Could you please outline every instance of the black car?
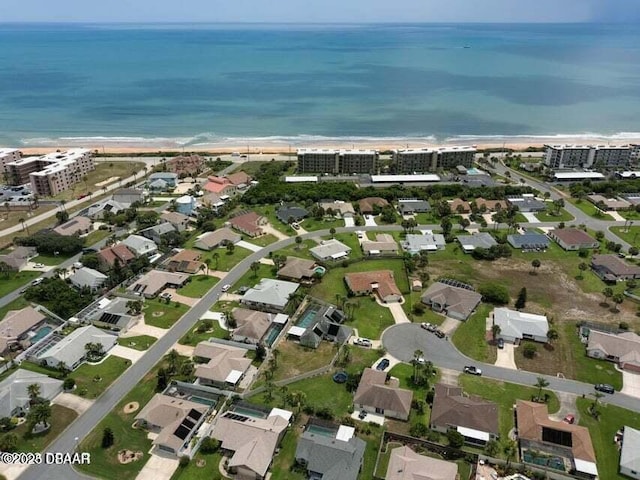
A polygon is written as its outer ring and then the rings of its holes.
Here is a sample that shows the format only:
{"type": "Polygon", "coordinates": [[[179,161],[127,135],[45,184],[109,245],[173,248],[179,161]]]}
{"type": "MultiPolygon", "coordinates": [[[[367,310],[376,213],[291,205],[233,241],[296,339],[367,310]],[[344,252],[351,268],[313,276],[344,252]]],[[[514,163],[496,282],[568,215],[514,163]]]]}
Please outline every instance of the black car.
{"type": "Polygon", "coordinates": [[[504,347],[504,340],[501,338],[499,338],[497,343],[497,347],[500,349],[503,349],[504,347]]]}
{"type": "Polygon", "coordinates": [[[93,248],[83,248],[82,251],[83,254],[87,254],[96,253],[99,251],[93,248]]]}
{"type": "Polygon", "coordinates": [[[382,359],[376,367],[376,369],[380,371],[384,371],[389,365],[390,364],[389,360],[385,358],[386,359],[382,359]]]}
{"type": "Polygon", "coordinates": [[[439,338],[443,338],[445,337],[445,333],[441,330],[437,329],[434,333],[439,338]]]}
{"type": "Polygon", "coordinates": [[[614,387],[608,384],[596,384],[594,387],[596,391],[602,392],[610,394],[613,394],[615,391],[614,387]]]}

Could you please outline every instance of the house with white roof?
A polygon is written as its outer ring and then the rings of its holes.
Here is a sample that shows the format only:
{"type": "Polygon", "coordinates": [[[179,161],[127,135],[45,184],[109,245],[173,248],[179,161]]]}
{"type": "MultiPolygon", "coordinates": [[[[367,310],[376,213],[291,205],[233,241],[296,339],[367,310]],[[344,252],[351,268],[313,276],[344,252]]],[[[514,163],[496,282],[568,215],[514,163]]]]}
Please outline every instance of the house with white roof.
{"type": "Polygon", "coordinates": [[[547,333],[549,329],[548,321],[546,316],[517,311],[506,308],[495,308],[493,314],[493,324],[501,327],[497,338],[501,338],[505,341],[517,344],[522,340],[532,340],[547,343],[547,333]]]}
{"type": "Polygon", "coordinates": [[[77,288],[81,289],[86,287],[94,291],[100,288],[106,281],[108,277],[99,271],[86,267],[82,267],[74,272],[69,278],[72,284],[77,288]]]}
{"type": "Polygon", "coordinates": [[[323,240],[320,245],[309,250],[312,256],[317,259],[323,261],[339,260],[347,257],[351,252],[351,248],[336,239],[323,240]]]}
{"type": "Polygon", "coordinates": [[[401,243],[403,250],[413,255],[417,254],[422,251],[435,251],[444,249],[446,246],[445,237],[441,234],[424,233],[426,234],[407,234],[404,241],[401,243]]]}
{"type": "Polygon", "coordinates": [[[29,409],[30,401],[28,390],[29,385],[35,384],[40,387],[40,397],[51,400],[62,392],[62,381],[49,377],[46,375],[23,369],[18,369],[10,375],[0,382],[0,418],[16,416],[26,413],[29,409]]]}
{"type": "Polygon", "coordinates": [[[625,425],[619,464],[620,470],[620,474],[636,479],[640,479],[640,431],[625,425]]]}
{"type": "Polygon", "coordinates": [[[131,235],[121,242],[125,245],[138,257],[145,255],[150,256],[157,252],[158,248],[155,242],[149,239],[139,235],[131,235]]]}
{"type": "Polygon", "coordinates": [[[84,360],[87,352],[85,346],[89,343],[98,343],[102,345],[104,352],[108,352],[117,342],[117,336],[106,332],[91,325],[77,329],[65,336],[57,338],[57,341],[51,340],[49,344],[38,352],[37,357],[37,362],[45,362],[48,367],[57,368],[62,363],[70,370],[77,368],[84,360]]]}
{"type": "Polygon", "coordinates": [[[242,304],[255,309],[264,311],[277,313],[283,311],[291,295],[301,286],[297,283],[266,278],[260,281],[255,287],[251,288],[245,293],[241,299],[242,304]]]}

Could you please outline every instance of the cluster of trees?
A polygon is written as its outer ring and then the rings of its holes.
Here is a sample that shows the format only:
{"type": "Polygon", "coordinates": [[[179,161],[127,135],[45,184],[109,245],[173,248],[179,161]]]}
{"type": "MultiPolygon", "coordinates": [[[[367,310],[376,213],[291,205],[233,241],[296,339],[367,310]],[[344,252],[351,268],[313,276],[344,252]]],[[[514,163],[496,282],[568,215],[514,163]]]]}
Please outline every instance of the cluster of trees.
{"type": "Polygon", "coordinates": [[[79,291],[73,288],[60,278],[55,277],[53,278],[45,278],[39,285],[29,287],[25,293],[25,299],[42,304],[54,313],[59,316],[66,319],[74,315],[92,302],[93,296],[91,292],[88,288],[84,288],[79,291]]]}
{"type": "MultiPolygon", "coordinates": [[[[29,398],[29,411],[27,415],[27,422],[28,432],[33,431],[38,425],[45,429],[49,428],[52,415],[50,401],[40,396],[41,394],[41,389],[40,385],[35,383],[27,386],[27,391],[29,398]]],[[[17,451],[19,440],[18,436],[12,433],[8,433],[0,437],[0,450],[4,452],[13,452],[17,451]]],[[[7,416],[0,419],[0,430],[7,432],[12,430],[17,426],[17,422],[7,416]]]]}
{"type": "Polygon", "coordinates": [[[80,252],[84,245],[84,239],[77,236],[63,236],[53,232],[46,232],[42,231],[30,236],[14,238],[14,243],[20,246],[35,247],[39,254],[71,256],[80,252]]]}
{"type": "Polygon", "coordinates": [[[165,390],[173,378],[178,378],[184,381],[191,382],[194,380],[193,376],[195,369],[193,361],[189,358],[182,358],[174,348],[165,356],[165,363],[157,370],[157,378],[156,391],[161,392],[165,390]]]}
{"type": "Polygon", "coordinates": [[[570,192],[573,198],[583,198],[587,195],[593,193],[601,194],[609,199],[619,194],[636,192],[640,190],[640,179],[627,179],[621,180],[598,182],[584,181],[579,183],[575,183],[570,186],[570,192]]]}
{"type": "Polygon", "coordinates": [[[500,305],[505,305],[509,303],[510,297],[508,289],[504,286],[500,284],[494,283],[490,283],[483,285],[479,288],[479,292],[482,296],[484,302],[500,305]]]}
{"type": "Polygon", "coordinates": [[[495,260],[499,258],[508,258],[512,256],[512,252],[509,246],[505,244],[498,244],[492,246],[488,248],[484,248],[480,247],[476,248],[472,251],[472,258],[479,260],[495,260]]]}

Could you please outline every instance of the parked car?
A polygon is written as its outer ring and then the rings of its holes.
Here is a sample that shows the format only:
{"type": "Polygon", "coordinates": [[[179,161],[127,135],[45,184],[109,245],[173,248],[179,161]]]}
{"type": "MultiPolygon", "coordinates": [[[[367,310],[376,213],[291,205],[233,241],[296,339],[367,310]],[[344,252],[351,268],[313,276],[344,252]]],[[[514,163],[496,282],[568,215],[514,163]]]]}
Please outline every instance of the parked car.
{"type": "Polygon", "coordinates": [[[480,376],[482,375],[482,370],[474,366],[465,366],[463,370],[464,372],[470,374],[480,376]]]}
{"type": "Polygon", "coordinates": [[[608,384],[596,384],[594,387],[596,391],[602,392],[610,394],[613,394],[615,391],[614,387],[608,384]]]}
{"type": "Polygon", "coordinates": [[[426,361],[424,357],[425,356],[419,356],[419,357],[414,359],[415,363],[422,365],[423,365],[427,362],[426,361]]]}
{"type": "Polygon", "coordinates": [[[358,418],[362,420],[363,419],[367,416],[367,412],[365,410],[361,410],[359,413],[358,418]]]}
{"type": "Polygon", "coordinates": [[[300,225],[298,223],[294,222],[292,224],[291,222],[291,226],[294,230],[298,230],[300,229],[300,225]]]}
{"type": "Polygon", "coordinates": [[[356,345],[357,345],[369,348],[372,347],[372,341],[368,339],[364,338],[355,338],[353,342],[355,346],[356,345]]]}
{"type": "Polygon", "coordinates": [[[432,331],[433,325],[431,323],[427,323],[423,322],[420,326],[424,329],[430,331],[432,331]]]}
{"type": "Polygon", "coordinates": [[[31,284],[32,286],[36,286],[43,282],[44,279],[41,277],[39,277],[32,281],[31,284]]]}
{"type": "Polygon", "coordinates": [[[160,298],[165,299],[171,299],[172,296],[171,293],[167,292],[163,292],[165,293],[160,294],[160,298]]]}
{"type": "Polygon", "coordinates": [[[83,254],[87,254],[96,253],[98,252],[98,250],[94,248],[83,248],[82,251],[83,254]]]}
{"type": "Polygon", "coordinates": [[[566,423],[570,424],[574,424],[575,420],[575,416],[572,414],[568,414],[564,417],[563,421],[566,423]]]}
{"type": "Polygon", "coordinates": [[[439,338],[443,338],[445,337],[445,333],[441,330],[439,329],[435,329],[434,331],[435,335],[439,338]]]}
{"type": "Polygon", "coordinates": [[[222,288],[222,292],[227,292],[231,287],[232,286],[228,284],[224,284],[222,288]]]}
{"type": "Polygon", "coordinates": [[[500,349],[503,349],[504,347],[504,339],[500,338],[499,338],[497,343],[497,347],[500,349]]]}
{"type": "Polygon", "coordinates": [[[363,239],[364,237],[364,232],[362,231],[358,231],[357,234],[357,238],[359,239],[363,239]]]}
{"type": "Polygon", "coordinates": [[[34,266],[34,268],[40,269],[45,267],[45,265],[41,263],[35,263],[34,266]]]}
{"type": "Polygon", "coordinates": [[[384,358],[385,359],[382,359],[376,367],[376,369],[380,371],[384,371],[389,365],[390,363],[388,359],[384,358]]]}
{"type": "Polygon", "coordinates": [[[619,252],[618,255],[618,257],[623,259],[626,258],[626,254],[623,252],[619,252]]]}

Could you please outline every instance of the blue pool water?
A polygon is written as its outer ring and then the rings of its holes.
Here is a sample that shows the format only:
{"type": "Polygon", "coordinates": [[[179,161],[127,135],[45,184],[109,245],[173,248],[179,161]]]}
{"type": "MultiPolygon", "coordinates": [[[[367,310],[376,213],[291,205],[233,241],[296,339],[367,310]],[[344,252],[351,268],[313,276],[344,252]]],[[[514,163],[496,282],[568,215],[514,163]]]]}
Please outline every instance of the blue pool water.
{"type": "Polygon", "coordinates": [[[49,334],[53,329],[52,327],[48,326],[43,326],[31,339],[32,343],[36,343],[49,334]]]}
{"type": "Polygon", "coordinates": [[[468,169],[467,170],[467,174],[470,175],[479,175],[484,173],[476,168],[470,168],[468,169]]]}
{"type": "Polygon", "coordinates": [[[282,330],[282,326],[280,325],[273,325],[268,333],[266,338],[266,342],[268,346],[271,346],[276,339],[279,334],[282,330]]]}
{"type": "Polygon", "coordinates": [[[308,308],[303,314],[296,325],[304,328],[308,327],[312,322],[316,315],[319,310],[318,306],[314,306],[308,308]]]}

